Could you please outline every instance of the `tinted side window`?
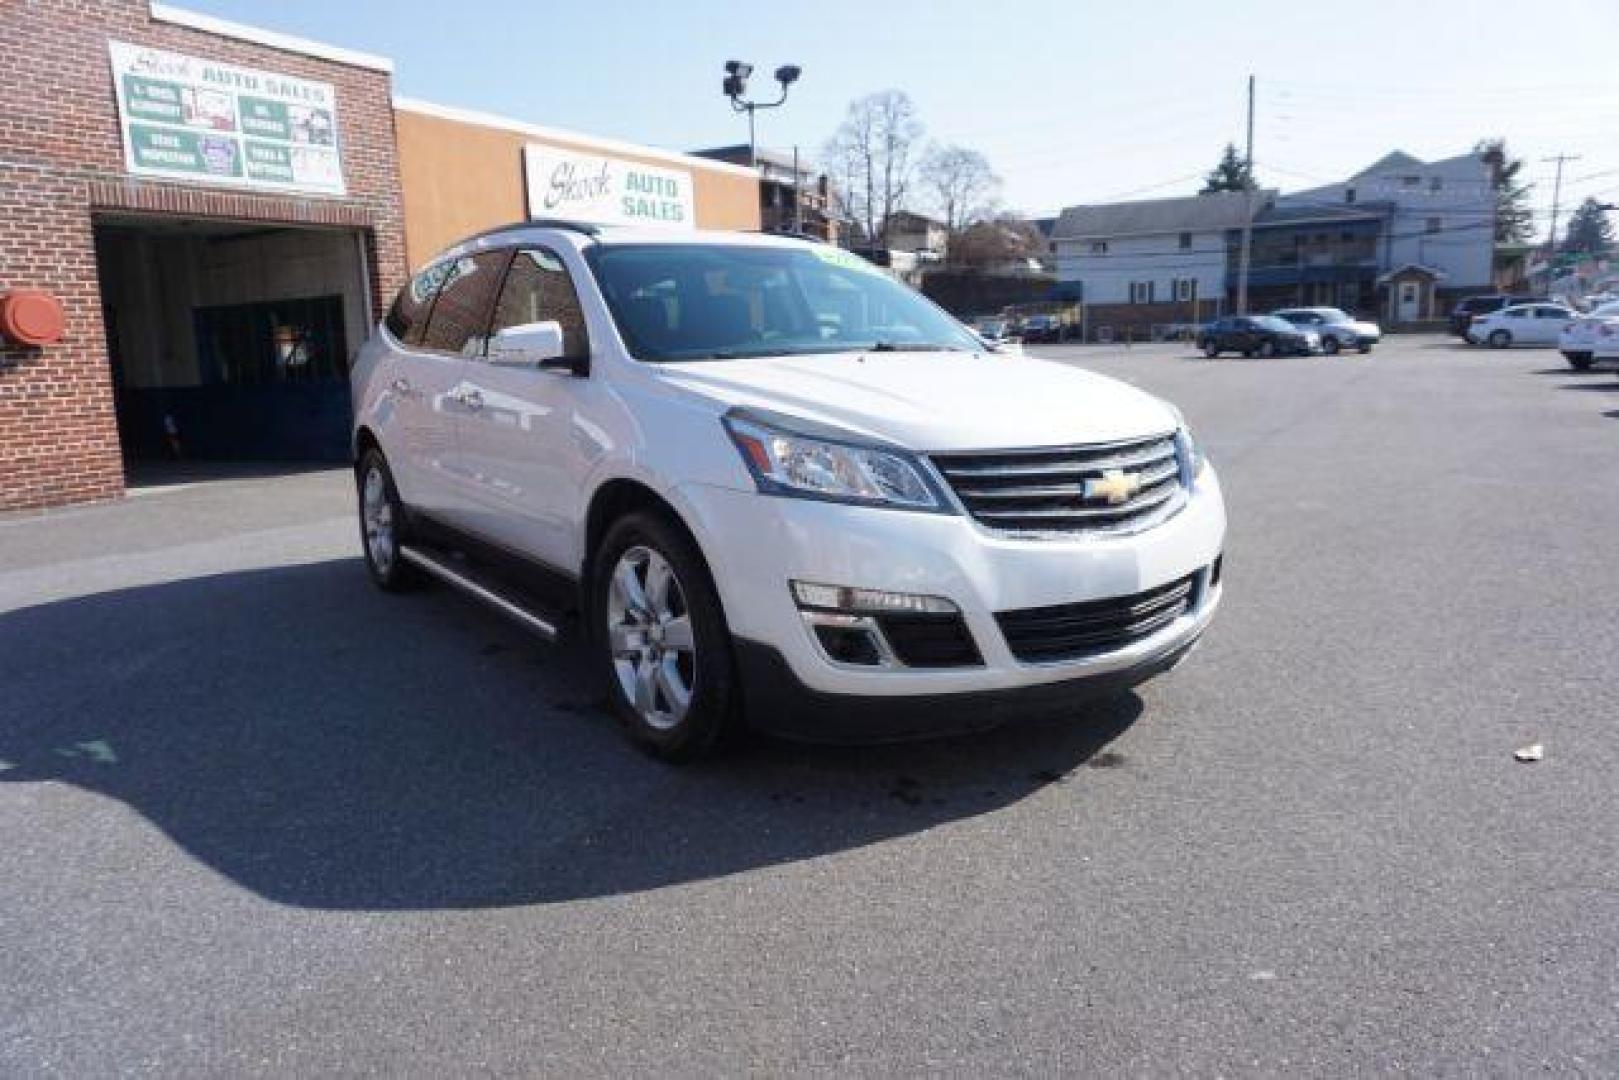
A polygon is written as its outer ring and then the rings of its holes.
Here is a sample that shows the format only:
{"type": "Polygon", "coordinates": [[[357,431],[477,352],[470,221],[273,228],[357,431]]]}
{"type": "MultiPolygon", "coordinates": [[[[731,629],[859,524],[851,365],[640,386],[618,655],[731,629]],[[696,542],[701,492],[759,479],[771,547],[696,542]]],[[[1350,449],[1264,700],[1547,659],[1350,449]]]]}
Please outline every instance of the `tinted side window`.
{"type": "Polygon", "coordinates": [[[453,265],[450,261],[430,266],[420,272],[401,289],[385,319],[386,326],[396,339],[409,344],[419,344],[434,299],[446,275],[453,265]]]}
{"type": "Polygon", "coordinates": [[[505,328],[554,319],[563,330],[564,356],[569,359],[581,359],[589,356],[589,345],[582,308],[572,280],[563,262],[555,253],[543,248],[525,248],[518,251],[510,267],[496,307],[491,333],[505,328]]]}
{"type": "Polygon", "coordinates": [[[508,252],[504,250],[460,257],[449,263],[449,272],[434,304],[421,343],[423,348],[447,353],[473,355],[482,353],[485,326],[508,252]]]}

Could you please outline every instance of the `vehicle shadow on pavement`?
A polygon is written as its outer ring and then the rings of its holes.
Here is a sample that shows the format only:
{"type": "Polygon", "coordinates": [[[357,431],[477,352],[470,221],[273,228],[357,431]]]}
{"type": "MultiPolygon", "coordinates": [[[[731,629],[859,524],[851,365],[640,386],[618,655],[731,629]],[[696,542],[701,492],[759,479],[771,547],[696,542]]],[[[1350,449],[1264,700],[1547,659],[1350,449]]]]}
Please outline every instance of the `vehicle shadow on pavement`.
{"type": "Polygon", "coordinates": [[[1078,767],[1116,764],[1118,755],[1098,753],[1138,717],[1142,702],[1131,692],[1094,702],[1063,724],[1025,725],[956,741],[861,749],[804,748],[752,739],[712,762],[672,769],[631,750],[595,698],[578,647],[547,649],[445,589],[392,597],[372,589],[357,558],[184,580],[70,599],[0,614],[0,676],[12,706],[0,729],[0,784],[60,781],[122,801],[160,828],[190,855],[237,884],[275,902],[310,908],[385,910],[464,908],[553,902],[654,889],[837,852],[994,811],[1052,783],[1079,782],[1078,767]]]}

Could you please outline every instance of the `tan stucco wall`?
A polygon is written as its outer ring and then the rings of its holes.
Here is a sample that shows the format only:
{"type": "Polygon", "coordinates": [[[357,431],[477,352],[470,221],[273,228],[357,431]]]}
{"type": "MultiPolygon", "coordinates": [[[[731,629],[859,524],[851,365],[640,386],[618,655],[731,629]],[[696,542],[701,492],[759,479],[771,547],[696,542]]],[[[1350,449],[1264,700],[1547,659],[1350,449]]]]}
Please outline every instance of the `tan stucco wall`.
{"type": "Polygon", "coordinates": [[[512,130],[441,117],[400,107],[395,112],[407,259],[413,270],[424,264],[432,255],[472,233],[525,218],[523,147],[530,142],[625,159],[665,168],[684,167],[691,171],[696,222],[699,228],[757,230],[760,226],[759,184],[753,176],[694,164],[675,166],[666,157],[646,156],[512,130]]]}

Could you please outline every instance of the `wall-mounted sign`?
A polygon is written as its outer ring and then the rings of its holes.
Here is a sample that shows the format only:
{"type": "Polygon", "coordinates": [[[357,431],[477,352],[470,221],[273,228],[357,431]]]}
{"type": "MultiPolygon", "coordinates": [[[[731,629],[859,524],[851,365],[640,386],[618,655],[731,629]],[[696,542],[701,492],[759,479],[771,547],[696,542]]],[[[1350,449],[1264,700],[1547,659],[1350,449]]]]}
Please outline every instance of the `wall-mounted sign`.
{"type": "Polygon", "coordinates": [[[114,41],[108,43],[128,172],[209,184],[293,192],[341,195],[345,192],[338,141],[335,94],[332,85],[114,41]]]}
{"type": "Polygon", "coordinates": [[[529,213],[532,218],[557,217],[602,224],[626,224],[688,228],[695,227],[692,179],[690,172],[530,143],[525,148],[524,161],[529,213]]]}

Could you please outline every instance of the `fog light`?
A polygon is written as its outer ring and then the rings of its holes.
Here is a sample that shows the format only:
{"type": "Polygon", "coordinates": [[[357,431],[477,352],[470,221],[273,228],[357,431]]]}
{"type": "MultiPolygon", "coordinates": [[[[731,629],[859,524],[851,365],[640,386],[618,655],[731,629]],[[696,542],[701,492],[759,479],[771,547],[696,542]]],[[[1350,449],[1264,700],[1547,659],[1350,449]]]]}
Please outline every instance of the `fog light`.
{"type": "Polygon", "coordinates": [[[959,610],[953,602],[943,597],[794,581],[790,583],[795,599],[801,608],[829,611],[875,614],[954,614],[959,610]]]}

